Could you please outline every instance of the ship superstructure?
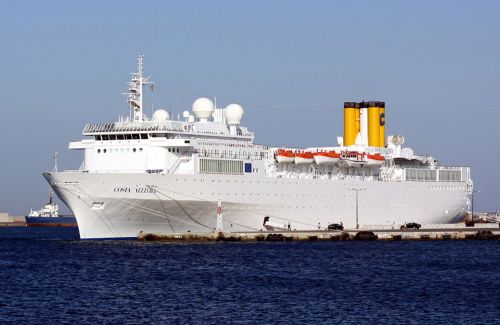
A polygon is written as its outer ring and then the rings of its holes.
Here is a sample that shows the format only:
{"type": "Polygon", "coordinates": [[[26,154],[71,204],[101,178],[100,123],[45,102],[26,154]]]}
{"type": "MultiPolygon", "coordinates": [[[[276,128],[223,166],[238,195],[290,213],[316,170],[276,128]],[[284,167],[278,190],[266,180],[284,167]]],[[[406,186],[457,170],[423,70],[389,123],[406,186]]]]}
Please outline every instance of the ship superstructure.
{"type": "Polygon", "coordinates": [[[330,223],[342,221],[348,227],[356,227],[355,208],[359,209],[359,225],[392,225],[412,221],[425,224],[451,222],[467,209],[472,185],[469,167],[442,167],[433,157],[416,155],[411,148],[403,147],[404,139],[401,135],[385,135],[385,103],[377,101],[344,103],[344,135],[331,147],[292,148],[254,144],[254,134],[241,124],[245,111],[239,104],[231,104],[224,108],[216,107],[210,98],[198,98],[193,104],[191,112],[184,111],[180,120],[173,120],[167,110],[157,109],[150,118],[144,116],[142,102],[144,85],[151,82],[143,74],[144,60],[139,56],[137,72],[133,74],[128,93],[130,116],[113,123],[87,124],[83,131],[84,139],[69,144],[69,148],[84,151],[84,160],[79,170],[44,173],[46,178],[62,201],[66,203],[76,216],[81,238],[111,238],[136,237],[139,232],[208,232],[223,228],[227,231],[252,231],[290,225],[292,229],[307,230],[325,227],[330,223]],[[359,193],[359,207],[355,205],[355,194],[359,193]]]}

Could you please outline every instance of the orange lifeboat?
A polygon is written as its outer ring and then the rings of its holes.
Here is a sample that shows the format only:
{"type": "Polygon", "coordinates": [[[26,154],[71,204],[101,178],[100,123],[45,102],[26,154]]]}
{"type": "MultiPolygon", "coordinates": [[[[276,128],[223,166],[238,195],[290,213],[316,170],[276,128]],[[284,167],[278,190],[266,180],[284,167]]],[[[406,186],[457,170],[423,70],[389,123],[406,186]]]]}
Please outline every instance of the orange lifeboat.
{"type": "Polygon", "coordinates": [[[340,154],[334,151],[328,151],[326,152],[317,152],[313,154],[314,160],[315,161],[317,165],[333,165],[337,163],[340,159],[340,154]]]}
{"type": "Polygon", "coordinates": [[[312,164],[314,160],[313,153],[309,152],[296,152],[295,155],[295,163],[298,164],[312,164]]]}
{"type": "Polygon", "coordinates": [[[368,166],[372,166],[377,167],[383,165],[385,161],[385,158],[379,153],[375,153],[377,154],[368,154],[367,164],[368,166]]]}
{"type": "Polygon", "coordinates": [[[295,155],[292,150],[279,149],[276,155],[276,159],[278,162],[279,163],[293,163],[295,160],[295,155]]]}
{"type": "Polygon", "coordinates": [[[361,167],[368,164],[367,154],[365,153],[354,151],[348,151],[340,154],[340,158],[339,165],[343,166],[344,167],[361,167]]]}

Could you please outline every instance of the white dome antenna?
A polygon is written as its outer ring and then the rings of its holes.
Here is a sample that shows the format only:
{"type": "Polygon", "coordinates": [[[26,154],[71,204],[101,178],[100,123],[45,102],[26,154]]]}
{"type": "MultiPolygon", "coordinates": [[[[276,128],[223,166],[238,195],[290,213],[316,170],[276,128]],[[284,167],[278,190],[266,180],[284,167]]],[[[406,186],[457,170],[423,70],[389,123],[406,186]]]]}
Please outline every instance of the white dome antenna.
{"type": "Polygon", "coordinates": [[[188,111],[184,111],[182,115],[185,120],[187,121],[188,117],[190,116],[190,112],[188,111]]]}
{"type": "Polygon", "coordinates": [[[243,108],[238,104],[231,104],[226,107],[225,112],[225,117],[228,125],[239,125],[241,122],[244,112],[243,108]]]}
{"type": "Polygon", "coordinates": [[[236,135],[236,131],[238,126],[240,125],[244,112],[243,108],[238,104],[230,104],[225,108],[224,113],[226,121],[229,126],[231,135],[236,135]]]}
{"type": "Polygon", "coordinates": [[[214,103],[209,99],[204,97],[195,100],[192,107],[192,110],[196,118],[201,122],[207,122],[208,120],[212,115],[215,109],[214,103]]]}
{"type": "Polygon", "coordinates": [[[152,118],[155,121],[166,121],[170,119],[170,115],[169,114],[166,110],[160,109],[158,109],[153,113],[152,118]]]}

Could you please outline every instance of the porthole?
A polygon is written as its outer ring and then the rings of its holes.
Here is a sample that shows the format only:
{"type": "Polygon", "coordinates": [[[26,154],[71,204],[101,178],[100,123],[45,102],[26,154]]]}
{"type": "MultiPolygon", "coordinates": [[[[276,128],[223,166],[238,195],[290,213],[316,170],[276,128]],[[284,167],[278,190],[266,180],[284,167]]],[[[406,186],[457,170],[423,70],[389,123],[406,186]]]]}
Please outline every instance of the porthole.
{"type": "Polygon", "coordinates": [[[97,149],[97,153],[101,153],[101,149],[97,149]]]}
{"type": "Polygon", "coordinates": [[[133,152],[136,152],[136,148],[133,148],[133,152]]]}
{"type": "Polygon", "coordinates": [[[106,153],[107,150],[105,149],[103,149],[103,153],[106,153]]]}

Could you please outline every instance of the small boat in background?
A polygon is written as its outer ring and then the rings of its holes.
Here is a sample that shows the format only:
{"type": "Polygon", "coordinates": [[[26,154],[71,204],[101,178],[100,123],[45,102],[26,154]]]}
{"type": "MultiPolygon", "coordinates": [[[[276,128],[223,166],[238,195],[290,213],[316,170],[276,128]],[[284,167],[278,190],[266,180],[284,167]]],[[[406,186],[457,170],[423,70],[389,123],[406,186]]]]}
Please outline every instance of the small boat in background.
{"type": "Polygon", "coordinates": [[[59,215],[58,205],[54,200],[54,195],[52,191],[50,191],[50,201],[43,208],[39,210],[35,210],[31,209],[29,215],[25,217],[27,227],[78,227],[77,222],[75,217],[71,215],[59,215]]]}

